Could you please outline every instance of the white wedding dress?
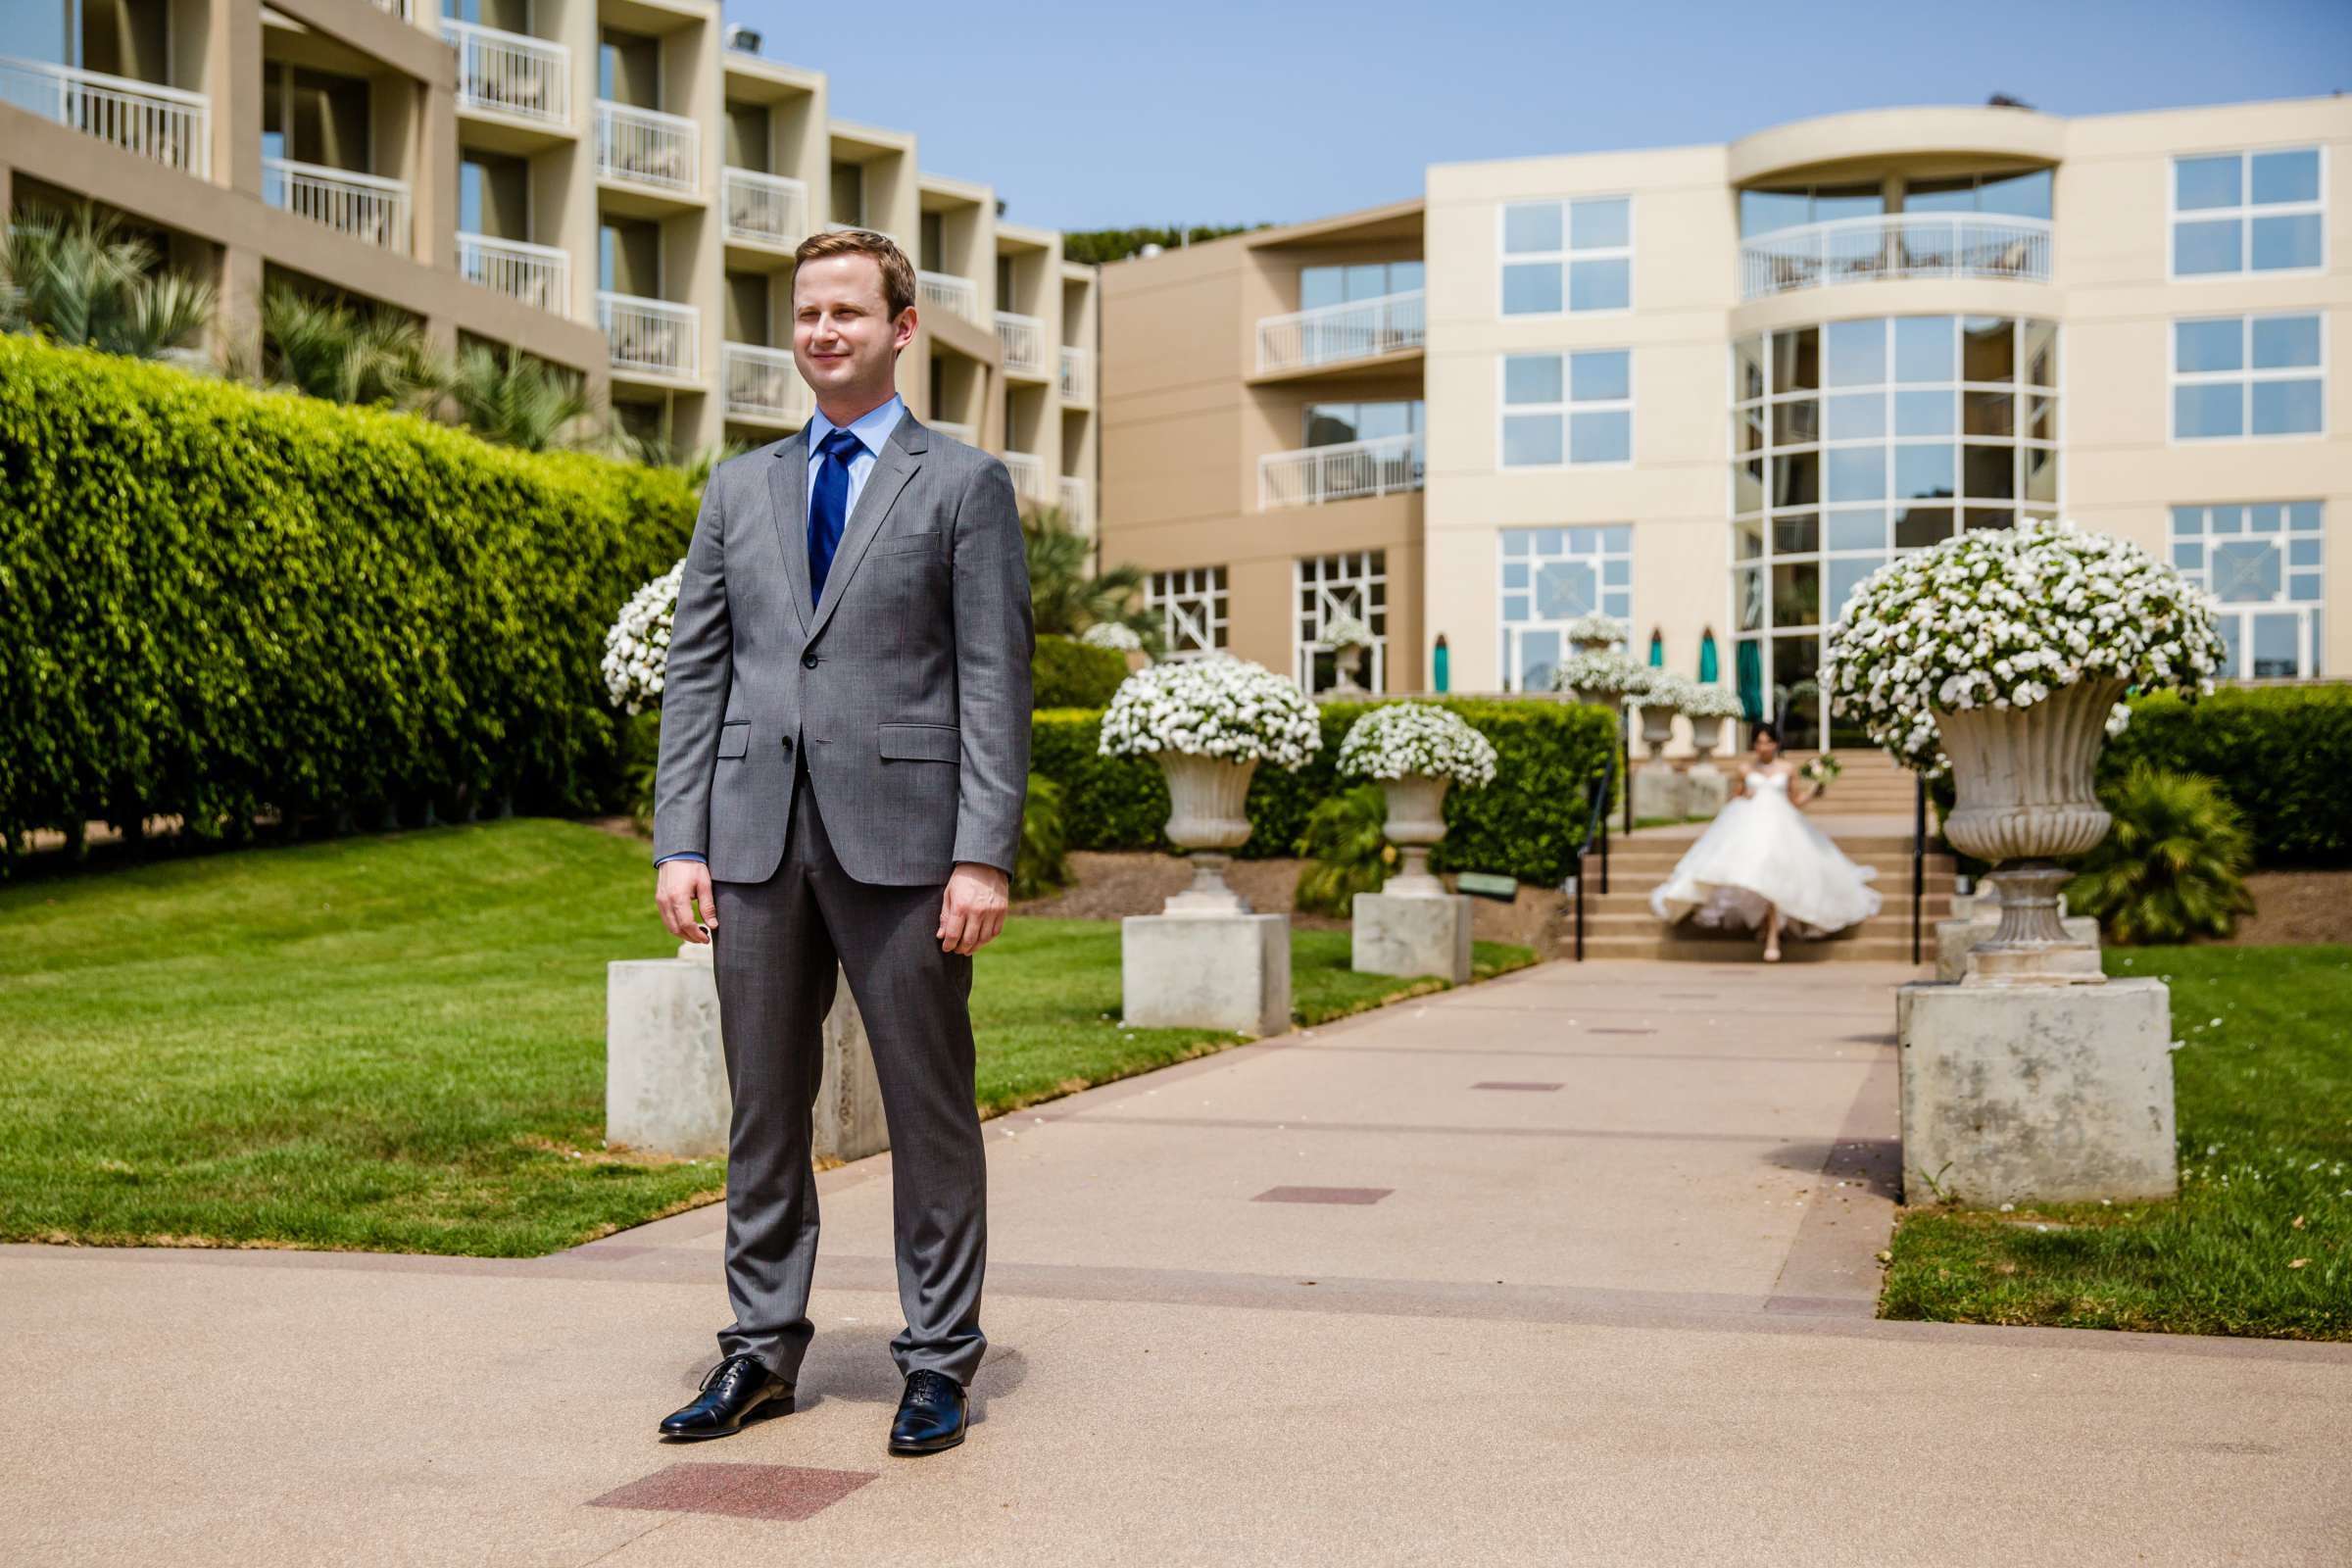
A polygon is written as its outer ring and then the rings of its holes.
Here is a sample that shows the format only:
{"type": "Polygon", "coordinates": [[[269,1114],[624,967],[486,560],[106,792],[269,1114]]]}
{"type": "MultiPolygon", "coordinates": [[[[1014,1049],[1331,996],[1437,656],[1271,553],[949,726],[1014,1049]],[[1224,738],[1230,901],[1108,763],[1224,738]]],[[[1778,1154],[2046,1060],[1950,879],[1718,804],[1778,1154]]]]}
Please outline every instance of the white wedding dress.
{"type": "Polygon", "coordinates": [[[1670,923],[1689,918],[1703,926],[1761,928],[1768,905],[1780,908],[1785,932],[1806,937],[1826,935],[1854,924],[1879,910],[1882,897],[1868,885],[1877,871],[1850,861],[1791,802],[1788,776],[1749,770],[1745,775],[1747,793],[1729,802],[1649,899],[1654,913],[1670,923]]]}

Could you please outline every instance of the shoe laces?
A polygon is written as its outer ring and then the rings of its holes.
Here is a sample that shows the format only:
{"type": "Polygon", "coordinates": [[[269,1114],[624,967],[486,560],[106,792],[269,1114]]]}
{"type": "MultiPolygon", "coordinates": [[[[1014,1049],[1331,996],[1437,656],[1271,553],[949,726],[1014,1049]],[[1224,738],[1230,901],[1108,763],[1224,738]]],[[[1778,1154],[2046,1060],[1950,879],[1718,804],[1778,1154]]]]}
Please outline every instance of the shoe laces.
{"type": "Polygon", "coordinates": [[[745,1363],[758,1364],[758,1357],[747,1352],[740,1352],[726,1357],[707,1374],[700,1387],[701,1392],[708,1392],[725,1376],[745,1363]]]}
{"type": "Polygon", "coordinates": [[[954,1379],[943,1373],[929,1369],[920,1369],[908,1376],[906,1392],[908,1399],[914,1402],[935,1405],[952,1406],[958,1388],[954,1379]]]}

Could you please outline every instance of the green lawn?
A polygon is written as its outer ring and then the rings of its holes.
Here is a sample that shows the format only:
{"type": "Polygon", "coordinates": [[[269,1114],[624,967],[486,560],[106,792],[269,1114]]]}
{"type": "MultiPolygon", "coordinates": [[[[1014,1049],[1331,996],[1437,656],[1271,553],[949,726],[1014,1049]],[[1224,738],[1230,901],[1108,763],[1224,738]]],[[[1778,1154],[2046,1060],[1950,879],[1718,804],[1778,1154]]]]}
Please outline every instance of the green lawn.
{"type": "Polygon", "coordinates": [[[1905,1213],[1894,1238],[1880,1309],[1885,1317],[2312,1339],[2352,1338],[2352,947],[2110,949],[2109,973],[2160,976],[2171,985],[2181,1195],[2178,1202],[2052,1205],[2004,1214],[1925,1208],[1905,1213]]]}
{"type": "MultiPolygon", "coordinates": [[[[664,956],[676,948],[653,915],[646,846],[577,824],[526,819],[183,859],[122,872],[0,888],[0,1240],[239,1244],[506,1255],[539,1254],[719,1196],[724,1163],[610,1156],[602,1148],[605,964],[612,958],[664,956]]],[[[982,1109],[992,1113],[1216,1050],[1235,1037],[1120,1027],[1116,922],[1019,919],[978,958],[973,1000],[982,1109]]],[[[1310,1023],[1438,986],[1348,973],[1346,933],[1296,931],[1294,999],[1310,1023]]],[[[1533,961],[1528,949],[1478,945],[1482,975],[1533,961]]]]}

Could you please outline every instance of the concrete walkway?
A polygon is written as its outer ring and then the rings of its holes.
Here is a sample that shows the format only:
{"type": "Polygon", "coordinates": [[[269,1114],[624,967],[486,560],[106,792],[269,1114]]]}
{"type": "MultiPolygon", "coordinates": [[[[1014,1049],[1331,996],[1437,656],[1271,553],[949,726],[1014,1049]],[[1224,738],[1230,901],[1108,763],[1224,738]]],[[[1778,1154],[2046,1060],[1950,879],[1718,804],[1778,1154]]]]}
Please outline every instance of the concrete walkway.
{"type": "Polygon", "coordinates": [[[973,1438],[954,1453],[908,1462],[882,1452],[896,1384],[887,1155],[828,1174],[813,1348],[799,1412],[720,1443],[667,1448],[651,1432],[710,1364],[725,1306],[716,1265],[720,1211],[703,1208],[548,1260],[509,1261],[307,1253],[0,1248],[0,1562],[128,1565],[902,1563],[2333,1564],[2352,1560],[2352,1348],[1877,1322],[1872,1305],[1895,1165],[1891,965],[1555,964],[1091,1092],[991,1124],[993,1256],[973,1438]]]}

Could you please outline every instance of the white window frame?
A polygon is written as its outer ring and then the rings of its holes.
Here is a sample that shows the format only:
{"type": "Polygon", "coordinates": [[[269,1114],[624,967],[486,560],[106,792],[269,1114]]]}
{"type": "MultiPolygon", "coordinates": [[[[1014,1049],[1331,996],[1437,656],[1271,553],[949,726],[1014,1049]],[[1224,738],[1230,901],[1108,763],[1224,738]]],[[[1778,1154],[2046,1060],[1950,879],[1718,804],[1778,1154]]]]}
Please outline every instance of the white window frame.
{"type": "Polygon", "coordinates": [[[1217,565],[1153,571],[1148,581],[1146,607],[1159,612],[1166,660],[1187,661],[1211,657],[1229,647],[1229,595],[1227,566],[1217,565]],[[1189,640],[1206,645],[1194,648],[1179,648],[1179,628],[1189,634],[1189,640]]]}
{"type": "Polygon", "coordinates": [[[2221,280],[2241,281],[2250,277],[2293,277],[2326,272],[2328,260],[2328,238],[2326,217],[2328,166],[2327,144],[2293,143],[2274,146],[2173,153],[2166,166],[2168,280],[2192,284],[2221,280]],[[2252,267],[2252,220],[2257,217],[2281,217],[2313,214],[2320,217],[2321,254],[2318,265],[2303,268],[2259,270],[2252,267]],[[2251,161],[2258,155],[2308,151],[2317,152],[2319,166],[2318,196],[2311,201],[2256,204],[2251,199],[2251,161]],[[2238,222],[2240,266],[2232,271],[2180,272],[2178,260],[2178,230],[2181,222],[2219,221],[2233,219],[2238,222]],[[2180,163],[2232,157],[2239,159],[2241,199],[2235,207],[2183,210],[2178,207],[2180,163]]]}
{"type": "Polygon", "coordinates": [[[1636,201],[1631,190],[1500,202],[1495,209],[1496,318],[1509,321],[1555,320],[1569,317],[1605,318],[1630,315],[1635,308],[1636,201]],[[1627,270],[1627,303],[1623,307],[1578,311],[1573,307],[1571,265],[1576,261],[1624,260],[1627,270]],[[1561,307],[1559,311],[1512,313],[1504,309],[1503,275],[1510,267],[1549,262],[1559,268],[1561,307]],[[1573,243],[1573,208],[1579,203],[1623,201],[1627,210],[1627,243],[1620,247],[1576,248],[1573,243]],[[1551,251],[1511,253],[1505,247],[1509,214],[1516,209],[1557,207],[1561,225],[1561,248],[1551,251]]]}
{"type": "Polygon", "coordinates": [[[1499,667],[1504,689],[1518,691],[1519,669],[1512,656],[1517,639],[1530,632],[1562,631],[1573,620],[1536,616],[1535,576],[1543,564],[1563,562],[1589,563],[1594,569],[1597,599],[1592,610],[1603,612],[1610,593],[1623,591],[1627,606],[1622,617],[1630,629],[1635,623],[1635,599],[1633,531],[1631,522],[1605,523],[1543,523],[1503,525],[1495,530],[1494,607],[1501,661],[1499,667]],[[1507,620],[1505,599],[1519,593],[1529,597],[1530,619],[1520,621],[1507,620]],[[1607,582],[1607,563],[1617,560],[1626,562],[1627,580],[1620,591],[1607,582]],[[1512,564],[1525,564],[1529,570],[1528,586],[1515,589],[1507,586],[1507,571],[1512,564]],[[1541,534],[1555,531],[1562,536],[1561,549],[1553,553],[1541,550],[1541,534]],[[1524,554],[1510,554],[1506,543],[1513,534],[1529,535],[1529,546],[1524,554]],[[1581,551],[1574,548],[1576,535],[1582,531],[1595,536],[1596,549],[1581,551]],[[1611,530],[1625,529],[1625,546],[1621,551],[1608,547],[1611,530]]]}
{"type": "Polygon", "coordinates": [[[1638,398],[1636,355],[1631,345],[1596,345],[1585,348],[1504,353],[1495,359],[1494,468],[1503,473],[1553,472],[1569,469],[1599,470],[1632,468],[1639,434],[1635,411],[1638,398]],[[1506,464],[1504,422],[1509,416],[1553,414],[1561,420],[1561,461],[1555,464],[1506,464]],[[1576,462],[1573,457],[1571,417],[1578,413],[1621,412],[1627,416],[1627,455],[1623,460],[1576,462]],[[1627,365],[1627,395],[1622,399],[1578,402],[1573,396],[1573,359],[1580,355],[1625,354],[1627,365]],[[1558,403],[1511,404],[1505,401],[1508,362],[1514,359],[1538,359],[1551,356],[1560,362],[1561,399],[1558,403]]]}
{"type": "Polygon", "coordinates": [[[2243,661],[2250,648],[2250,616],[2291,614],[2297,619],[2298,673],[2283,678],[2233,672],[2224,678],[2233,681],[2323,678],[2325,663],[2320,632],[2327,607],[2327,511],[2325,498],[2303,497],[2288,501],[2183,503],[2168,509],[2165,559],[2196,585],[2211,592],[2212,550],[2216,544],[2241,540],[2274,540],[2281,553],[2279,597],[2267,601],[2217,602],[2217,615],[2239,621],[2237,646],[2243,661]],[[2248,514],[2259,505],[2282,508],[2280,526],[2275,533],[2256,532],[2250,521],[2236,533],[2217,533],[2211,526],[2215,508],[2232,508],[2248,514]],[[2318,507],[2320,527],[2316,530],[2295,530],[2283,509],[2303,505],[2318,507]],[[2307,539],[2319,545],[2319,563],[2298,566],[2292,560],[2292,542],[2307,539]],[[2322,597],[2300,601],[2289,597],[2297,576],[2317,580],[2322,597]],[[2178,544],[2192,541],[2201,547],[2201,564],[2195,566],[2178,565],[2178,544]],[[2199,514],[2197,529],[2185,533],[2180,529],[2178,514],[2188,511],[2199,514]]]}
{"type": "Polygon", "coordinates": [[[2328,313],[2316,307],[2309,309],[2182,316],[2166,319],[2168,375],[2166,397],[2167,446],[2198,446],[2227,442],[2301,442],[2327,439],[2328,427],[2328,313]],[[2320,385],[2320,416],[2317,430],[2257,434],[2251,428],[2251,387],[2258,381],[2296,381],[2317,378],[2320,385]],[[2241,427],[2237,435],[2183,436],[2178,428],[2178,391],[2181,386],[2231,384],[2241,387],[2241,427]],[[2310,318],[2316,322],[2320,355],[2316,365],[2257,369],[2252,365],[2251,332],[2255,320],[2310,318]],[[2241,366],[2236,369],[2217,371],[2183,371],[2179,368],[2180,326],[2187,323],[2235,320],[2240,324],[2241,366]]]}
{"type": "Polygon", "coordinates": [[[1311,698],[1319,694],[1313,683],[1313,657],[1333,650],[1322,638],[1323,628],[1339,613],[1353,613],[1376,633],[1364,678],[1368,692],[1386,692],[1386,654],[1388,635],[1386,550],[1374,549],[1294,558],[1293,565],[1294,676],[1301,690],[1311,698]],[[1302,603],[1311,589],[1314,596],[1312,606],[1302,603]]]}

